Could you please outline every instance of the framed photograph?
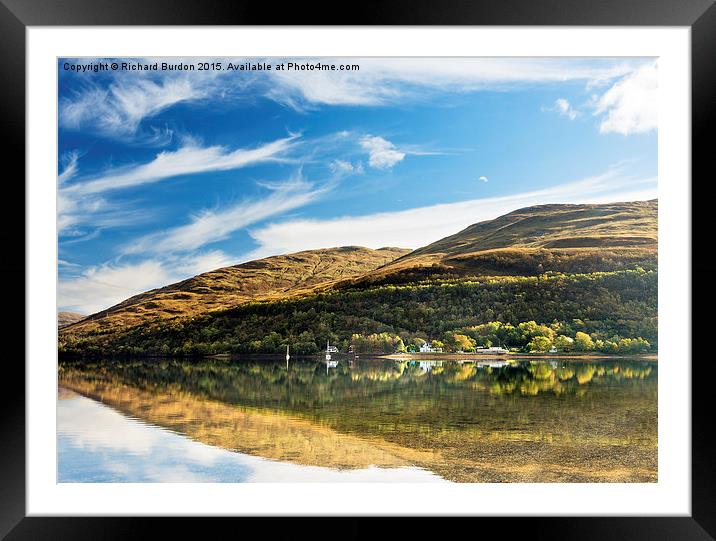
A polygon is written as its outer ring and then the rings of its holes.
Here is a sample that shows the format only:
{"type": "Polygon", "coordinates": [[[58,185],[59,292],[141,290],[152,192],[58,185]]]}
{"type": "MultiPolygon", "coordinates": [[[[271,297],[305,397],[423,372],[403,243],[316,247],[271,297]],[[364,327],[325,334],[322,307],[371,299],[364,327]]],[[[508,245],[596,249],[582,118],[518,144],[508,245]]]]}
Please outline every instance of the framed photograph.
{"type": "MultiPolygon", "coordinates": [[[[14,200],[24,200],[24,248],[15,232],[23,211],[6,225],[6,239],[25,254],[25,343],[8,336],[16,362],[7,362],[11,396],[3,418],[0,533],[9,539],[129,537],[146,528],[148,517],[312,517],[433,516],[502,517],[519,536],[542,528],[551,538],[712,539],[716,535],[713,449],[699,435],[709,430],[706,369],[691,361],[692,178],[713,170],[705,132],[714,120],[716,10],[710,1],[611,4],[510,2],[496,6],[391,3],[376,13],[360,6],[348,26],[296,12],[183,2],[143,4],[4,2],[0,8],[8,162],[17,166],[14,200]]],[[[5,266],[6,284],[17,283],[21,263],[5,266]]]]}

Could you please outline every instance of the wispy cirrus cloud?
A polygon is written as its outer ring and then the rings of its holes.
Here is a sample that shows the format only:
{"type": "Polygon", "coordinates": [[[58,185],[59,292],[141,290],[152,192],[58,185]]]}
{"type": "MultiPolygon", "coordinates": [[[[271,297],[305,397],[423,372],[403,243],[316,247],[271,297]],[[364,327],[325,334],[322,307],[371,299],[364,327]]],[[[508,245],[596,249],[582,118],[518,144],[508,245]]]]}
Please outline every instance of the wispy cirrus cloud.
{"type": "Polygon", "coordinates": [[[127,138],[136,134],[142,121],[147,118],[151,118],[164,110],[179,103],[199,100],[208,97],[212,92],[211,78],[200,78],[183,75],[163,75],[150,78],[135,74],[131,77],[121,73],[106,86],[88,84],[61,99],[59,103],[58,119],[60,127],[71,130],[87,130],[103,135],[118,138],[127,138]]]}
{"type": "MultiPolygon", "coordinates": [[[[84,77],[82,83],[74,85],[71,91],[63,94],[58,105],[58,123],[62,129],[87,132],[134,145],[147,146],[159,146],[171,142],[172,128],[152,126],[150,122],[161,113],[179,104],[203,104],[219,100],[242,99],[242,91],[261,79],[250,74],[244,77],[235,77],[233,72],[215,70],[189,71],[147,71],[119,70],[99,77],[84,77]]],[[[176,58],[149,57],[145,58],[95,58],[90,63],[111,62],[115,61],[149,65],[154,63],[167,62],[174,65],[206,61],[213,62],[229,59],[204,58],[194,57],[190,59],[176,58]]],[[[87,59],[63,59],[61,64],[88,64],[87,59]]],[[[243,59],[230,59],[242,63],[243,59]]]]}
{"type": "MultiPolygon", "coordinates": [[[[299,111],[324,106],[386,106],[409,101],[424,101],[441,92],[466,93],[487,90],[509,90],[526,86],[580,81],[588,90],[613,85],[609,91],[594,97],[599,114],[606,112],[608,119],[599,124],[603,131],[638,133],[651,102],[632,101],[629,97],[649,83],[649,63],[638,59],[451,58],[376,59],[304,58],[291,61],[360,65],[360,69],[353,71],[314,71],[275,70],[251,74],[245,77],[231,77],[227,71],[197,72],[163,72],[144,74],[117,72],[106,85],[87,84],[61,99],[59,106],[59,124],[63,129],[92,131],[98,134],[148,145],[168,144],[172,131],[142,124],[169,108],[182,103],[203,103],[218,99],[231,101],[259,95],[299,111]]],[[[212,59],[243,64],[244,58],[212,59]]],[[[573,119],[578,112],[573,107],[563,113],[573,119]]],[[[284,59],[268,59],[252,58],[253,62],[265,60],[274,64],[284,59]]],[[[146,62],[166,60],[149,58],[146,62]]]]}
{"type": "MultiPolygon", "coordinates": [[[[559,98],[549,109],[573,121],[580,116],[585,108],[598,118],[598,130],[603,133],[619,133],[625,135],[649,132],[657,127],[657,61],[640,59],[535,59],[513,58],[464,58],[454,59],[417,58],[413,59],[350,59],[361,67],[356,71],[277,71],[268,75],[275,83],[265,96],[298,110],[310,109],[323,105],[388,106],[409,101],[424,101],[439,92],[465,93],[489,90],[508,90],[529,85],[542,85],[566,82],[581,82],[587,90],[607,89],[592,94],[591,101],[578,109],[565,98],[559,98]]],[[[401,161],[399,149],[383,149],[384,162],[378,157],[374,162],[380,166],[401,161]]],[[[345,63],[347,59],[320,59],[324,63],[345,63]]],[[[318,60],[304,59],[309,62],[318,60]]]]}
{"type": "Polygon", "coordinates": [[[58,184],[62,185],[63,184],[77,175],[79,169],[78,164],[80,154],[78,150],[74,150],[64,154],[60,159],[61,164],[63,167],[62,171],[58,176],[58,184]]]}
{"type": "Polygon", "coordinates": [[[332,190],[339,176],[319,186],[306,180],[300,172],[292,178],[280,184],[262,184],[271,190],[269,195],[260,199],[250,199],[216,210],[204,210],[192,216],[189,223],[162,231],[152,233],[134,240],[121,249],[124,255],[147,253],[155,254],[187,252],[227,238],[233,233],[250,225],[291,210],[299,208],[317,200],[322,195],[332,190]]]}
{"type": "Polygon", "coordinates": [[[77,179],[78,159],[74,155],[58,178],[60,189],[58,195],[58,226],[60,233],[84,223],[96,226],[107,226],[120,224],[126,218],[134,219],[139,211],[128,208],[128,204],[108,200],[104,193],[157,182],[174,177],[238,169],[272,161],[281,161],[291,149],[298,135],[293,135],[251,148],[228,149],[222,146],[203,147],[191,141],[175,151],[165,151],[158,153],[154,159],[147,163],[108,170],[99,175],[77,179]]]}
{"type": "MultiPolygon", "coordinates": [[[[196,72],[163,72],[144,74],[117,72],[106,86],[87,84],[61,99],[59,106],[59,124],[63,129],[93,131],[109,137],[134,140],[143,144],[165,144],[171,140],[170,132],[152,126],[140,131],[144,121],[177,104],[206,102],[217,99],[240,100],[246,95],[259,95],[297,110],[303,110],[323,106],[386,106],[411,100],[424,101],[439,92],[465,93],[486,90],[507,90],[526,86],[580,81],[588,90],[611,85],[609,91],[594,96],[597,114],[606,113],[607,118],[599,123],[603,132],[640,133],[650,130],[648,118],[654,118],[650,111],[655,100],[633,100],[629,97],[645,92],[648,98],[655,63],[637,59],[451,58],[376,59],[305,58],[291,61],[360,65],[360,69],[353,71],[323,71],[273,70],[239,78],[230,76],[228,71],[196,72]]],[[[227,58],[215,60],[243,63],[247,59],[227,58]]],[[[578,110],[571,108],[563,112],[572,119],[578,110]]],[[[283,59],[253,59],[275,63],[283,59]]],[[[146,62],[166,60],[148,58],[146,62]]]]}
{"type": "Polygon", "coordinates": [[[98,177],[87,179],[67,187],[67,193],[94,194],[152,183],[176,176],[231,170],[271,161],[279,161],[290,149],[297,135],[293,135],[251,148],[241,148],[230,150],[222,146],[203,147],[191,142],[174,151],[162,151],[151,161],[147,163],[123,168],[117,171],[108,171],[98,177]]]}
{"type": "MultiPolygon", "coordinates": [[[[506,89],[527,84],[543,84],[570,81],[582,82],[589,87],[597,87],[631,72],[640,62],[629,60],[620,60],[497,58],[427,58],[373,59],[369,58],[349,59],[320,58],[320,62],[337,64],[354,63],[360,66],[360,70],[350,71],[274,71],[267,75],[274,83],[266,93],[268,97],[298,110],[323,105],[379,106],[392,104],[409,99],[425,100],[431,91],[468,92],[495,89],[506,89]]],[[[317,62],[319,59],[301,59],[307,62],[317,62]]]]}

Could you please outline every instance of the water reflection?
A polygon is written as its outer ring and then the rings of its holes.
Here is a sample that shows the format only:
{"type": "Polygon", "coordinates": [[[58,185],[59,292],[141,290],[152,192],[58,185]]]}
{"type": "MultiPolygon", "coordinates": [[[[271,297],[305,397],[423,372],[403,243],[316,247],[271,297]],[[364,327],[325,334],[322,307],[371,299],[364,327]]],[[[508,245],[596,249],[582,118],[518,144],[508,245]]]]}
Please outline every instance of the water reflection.
{"type": "Polygon", "coordinates": [[[292,463],[269,460],[200,443],[185,436],[122,414],[103,404],[60,387],[60,399],[58,403],[58,449],[59,457],[58,482],[226,482],[230,483],[251,482],[431,482],[442,481],[438,476],[416,467],[397,467],[386,469],[370,465],[362,469],[343,470],[317,466],[300,466],[292,463]]]}
{"type": "MultiPolygon", "coordinates": [[[[246,461],[265,461],[260,479],[275,479],[286,466],[323,480],[327,478],[319,470],[344,475],[373,472],[372,480],[386,480],[392,471],[411,479],[436,477],[462,482],[568,482],[599,481],[640,482],[657,480],[657,364],[640,361],[578,362],[482,361],[475,362],[354,360],[291,360],[289,367],[282,356],[274,360],[248,361],[142,361],[60,365],[60,385],[87,398],[76,397],[133,423],[156,425],[156,433],[212,449],[234,465],[206,472],[188,459],[178,476],[236,482],[256,479],[257,466],[246,461]]],[[[93,448],[76,437],[78,426],[87,424],[75,409],[65,409],[60,440],[60,480],[94,478],[78,466],[93,448]]],[[[115,429],[109,420],[96,422],[92,434],[115,434],[129,445],[120,452],[141,455],[146,464],[160,466],[164,457],[147,452],[130,434],[137,428],[115,429]]],[[[136,467],[107,452],[106,468],[88,465],[89,470],[111,471],[112,460],[132,471],[136,467]]]]}

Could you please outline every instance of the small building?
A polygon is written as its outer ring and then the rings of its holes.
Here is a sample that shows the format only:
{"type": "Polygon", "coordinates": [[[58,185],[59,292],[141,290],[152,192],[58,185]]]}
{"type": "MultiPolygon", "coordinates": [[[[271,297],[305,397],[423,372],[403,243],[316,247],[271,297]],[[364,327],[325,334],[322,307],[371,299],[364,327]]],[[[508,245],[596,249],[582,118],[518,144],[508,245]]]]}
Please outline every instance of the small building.
{"type": "Polygon", "coordinates": [[[436,348],[434,347],[430,344],[426,342],[420,346],[420,350],[418,350],[422,353],[442,353],[442,348],[436,348]]]}

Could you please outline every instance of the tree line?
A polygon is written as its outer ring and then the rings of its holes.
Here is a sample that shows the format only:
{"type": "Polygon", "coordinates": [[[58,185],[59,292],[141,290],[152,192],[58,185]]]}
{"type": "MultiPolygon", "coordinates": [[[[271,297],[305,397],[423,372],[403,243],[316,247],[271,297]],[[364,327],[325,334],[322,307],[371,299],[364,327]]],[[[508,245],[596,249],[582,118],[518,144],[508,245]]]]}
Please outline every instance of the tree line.
{"type": "Polygon", "coordinates": [[[295,353],[312,354],[323,350],[328,340],[345,352],[351,344],[374,343],[366,348],[387,353],[435,340],[447,350],[468,351],[472,348],[498,346],[528,351],[591,351],[630,353],[657,349],[657,271],[639,269],[579,274],[552,274],[524,277],[492,277],[453,280],[429,279],[417,283],[334,290],[310,296],[280,301],[245,304],[233,309],[197,317],[159,320],[120,332],[99,332],[78,336],[62,335],[60,352],[96,355],[196,355],[222,353],[281,353],[289,344],[295,353]]]}

